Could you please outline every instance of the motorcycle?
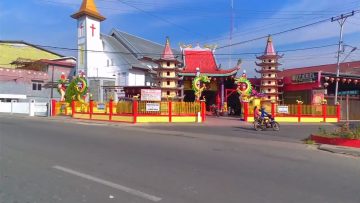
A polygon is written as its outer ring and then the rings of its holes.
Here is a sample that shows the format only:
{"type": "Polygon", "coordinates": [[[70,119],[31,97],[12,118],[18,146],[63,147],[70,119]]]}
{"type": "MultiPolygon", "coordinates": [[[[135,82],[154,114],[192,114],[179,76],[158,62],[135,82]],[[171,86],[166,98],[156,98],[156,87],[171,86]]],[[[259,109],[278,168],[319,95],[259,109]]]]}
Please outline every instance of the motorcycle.
{"type": "Polygon", "coordinates": [[[272,128],[274,131],[278,131],[280,130],[280,126],[278,122],[275,121],[274,117],[270,115],[268,118],[264,118],[262,121],[259,119],[254,121],[254,128],[256,131],[260,131],[264,130],[268,128],[272,128]]]}

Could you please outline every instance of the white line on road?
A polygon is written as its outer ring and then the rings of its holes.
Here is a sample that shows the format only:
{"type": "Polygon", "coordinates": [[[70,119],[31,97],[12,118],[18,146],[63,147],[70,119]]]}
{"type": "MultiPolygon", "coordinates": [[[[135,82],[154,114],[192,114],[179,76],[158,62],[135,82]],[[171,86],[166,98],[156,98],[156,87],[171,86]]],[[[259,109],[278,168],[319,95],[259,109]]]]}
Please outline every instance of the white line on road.
{"type": "Polygon", "coordinates": [[[121,185],[108,181],[89,175],[70,169],[56,165],[52,167],[52,168],[71,174],[86,179],[105,185],[119,190],[136,196],[149,200],[156,202],[157,202],[163,199],[162,198],[151,195],[145,193],[128,187],[121,185]]]}

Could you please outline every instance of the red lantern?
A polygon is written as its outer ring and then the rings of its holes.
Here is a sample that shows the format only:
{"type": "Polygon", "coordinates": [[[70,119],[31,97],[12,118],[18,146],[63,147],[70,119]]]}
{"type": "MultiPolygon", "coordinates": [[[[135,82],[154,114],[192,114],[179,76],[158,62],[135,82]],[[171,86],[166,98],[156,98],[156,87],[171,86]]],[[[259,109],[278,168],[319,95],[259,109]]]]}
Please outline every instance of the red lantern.
{"type": "Polygon", "coordinates": [[[330,81],[331,83],[334,82],[335,78],[330,78],[330,81]]]}
{"type": "Polygon", "coordinates": [[[344,83],[345,83],[347,79],[343,78],[342,81],[344,83]]]}
{"type": "Polygon", "coordinates": [[[325,77],[325,81],[328,81],[329,79],[329,77],[325,77]]]}
{"type": "Polygon", "coordinates": [[[336,81],[339,82],[340,80],[340,78],[336,78],[336,81]]]}
{"type": "Polygon", "coordinates": [[[350,79],[348,79],[347,82],[349,83],[353,80],[350,79]]]}
{"type": "Polygon", "coordinates": [[[355,86],[358,82],[358,80],[356,78],[354,81],[355,86]]]}
{"type": "Polygon", "coordinates": [[[325,88],[330,84],[326,82],[325,81],[324,86],[325,88]]]}

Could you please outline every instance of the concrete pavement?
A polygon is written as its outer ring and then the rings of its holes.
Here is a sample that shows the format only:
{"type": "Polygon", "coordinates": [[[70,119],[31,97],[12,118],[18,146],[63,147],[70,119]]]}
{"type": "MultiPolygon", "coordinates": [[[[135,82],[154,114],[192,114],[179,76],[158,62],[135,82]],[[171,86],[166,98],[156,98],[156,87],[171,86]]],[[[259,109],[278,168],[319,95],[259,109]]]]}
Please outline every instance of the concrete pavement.
{"type": "Polygon", "coordinates": [[[191,126],[182,131],[177,129],[165,130],[143,126],[133,126],[121,125],[111,126],[99,123],[83,122],[63,122],[32,118],[17,118],[6,116],[0,116],[0,202],[152,202],[156,201],[173,203],[184,202],[299,202],[360,202],[357,184],[360,180],[360,166],[358,158],[342,157],[315,150],[311,147],[293,142],[284,143],[288,138],[277,141],[269,139],[273,136],[269,134],[259,135],[268,139],[251,138],[246,130],[238,132],[238,136],[225,136],[215,131],[209,133],[197,132],[189,133],[191,126]],[[147,198],[137,194],[145,194],[156,199],[147,198]]]}

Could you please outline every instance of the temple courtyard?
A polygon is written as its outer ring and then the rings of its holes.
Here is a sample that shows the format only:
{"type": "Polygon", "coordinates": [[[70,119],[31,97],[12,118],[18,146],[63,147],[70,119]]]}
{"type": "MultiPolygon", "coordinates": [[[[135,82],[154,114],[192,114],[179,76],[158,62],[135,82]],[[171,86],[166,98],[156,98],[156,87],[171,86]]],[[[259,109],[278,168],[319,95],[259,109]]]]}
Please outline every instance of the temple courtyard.
{"type": "Polygon", "coordinates": [[[204,124],[129,124],[76,120],[64,117],[46,118],[0,114],[0,202],[140,202],[168,202],[172,203],[189,202],[237,202],[360,202],[360,197],[357,186],[360,181],[360,169],[359,158],[316,150],[316,146],[303,144],[302,140],[320,127],[331,129],[336,126],[329,124],[282,124],[279,132],[270,131],[255,132],[250,124],[242,122],[235,118],[220,118],[208,117],[204,124]]]}

